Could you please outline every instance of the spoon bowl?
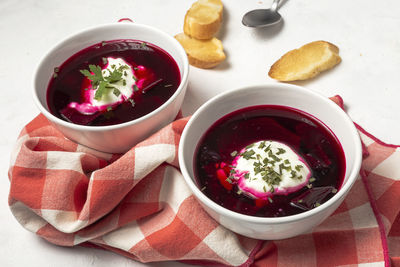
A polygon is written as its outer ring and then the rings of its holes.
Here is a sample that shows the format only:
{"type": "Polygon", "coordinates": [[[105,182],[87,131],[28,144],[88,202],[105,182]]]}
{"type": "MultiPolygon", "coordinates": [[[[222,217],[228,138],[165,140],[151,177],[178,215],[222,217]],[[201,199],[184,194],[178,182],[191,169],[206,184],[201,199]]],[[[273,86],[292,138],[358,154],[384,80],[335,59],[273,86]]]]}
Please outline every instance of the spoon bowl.
{"type": "Polygon", "coordinates": [[[278,4],[279,4],[279,0],[274,0],[274,1],[270,9],[258,9],[247,12],[243,17],[242,21],[243,25],[250,27],[262,27],[271,26],[276,24],[280,22],[282,19],[281,15],[277,12],[278,4]]]}

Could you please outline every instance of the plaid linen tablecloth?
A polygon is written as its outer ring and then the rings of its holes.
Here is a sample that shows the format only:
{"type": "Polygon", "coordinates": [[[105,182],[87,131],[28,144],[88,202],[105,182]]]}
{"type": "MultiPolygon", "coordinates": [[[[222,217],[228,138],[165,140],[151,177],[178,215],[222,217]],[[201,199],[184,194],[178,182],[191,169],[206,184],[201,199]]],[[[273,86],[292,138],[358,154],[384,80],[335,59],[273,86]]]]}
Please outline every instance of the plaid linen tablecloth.
{"type": "MultiPolygon", "coordinates": [[[[167,261],[175,260],[187,263],[212,266],[353,266],[367,264],[400,266],[400,146],[384,144],[357,125],[364,146],[364,158],[359,178],[343,203],[331,216],[311,232],[294,238],[276,241],[264,241],[247,238],[236,234],[221,226],[204,212],[185,183],[179,170],[177,151],[181,133],[187,122],[187,118],[177,120],[122,155],[106,154],[86,148],[67,139],[49,123],[43,115],[38,115],[21,132],[12,155],[8,174],[10,181],[9,205],[12,213],[23,227],[54,244],[62,246],[88,246],[109,250],[141,262],[167,261]]],[[[343,101],[338,95],[331,99],[343,108],[343,101]]]]}

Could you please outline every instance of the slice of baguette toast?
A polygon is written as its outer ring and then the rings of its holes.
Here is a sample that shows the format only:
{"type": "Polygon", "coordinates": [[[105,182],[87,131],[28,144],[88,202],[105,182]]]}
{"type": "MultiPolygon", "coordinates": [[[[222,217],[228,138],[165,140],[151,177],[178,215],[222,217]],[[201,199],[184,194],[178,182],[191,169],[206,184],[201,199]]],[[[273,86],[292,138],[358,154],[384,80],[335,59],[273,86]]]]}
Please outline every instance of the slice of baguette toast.
{"type": "Polygon", "coordinates": [[[214,37],[210,39],[206,40],[199,40],[191,37],[183,33],[176,35],[175,37],[181,44],[185,50],[188,57],[189,63],[193,66],[206,69],[215,67],[219,64],[226,58],[225,54],[223,50],[223,46],[221,41],[214,37]]]}
{"type": "Polygon", "coordinates": [[[338,47],[331,43],[324,41],[314,41],[303,46],[298,49],[291,50],[285,54],[276,62],[270,68],[268,75],[272,78],[281,81],[287,81],[304,80],[309,79],[317,75],[321,72],[330,69],[342,61],[339,55],[338,56],[339,51],[338,47]]]}
{"type": "Polygon", "coordinates": [[[194,38],[199,39],[210,39],[215,36],[219,29],[222,21],[223,7],[221,0],[197,0],[191,7],[187,12],[185,16],[184,23],[184,33],[194,38]]]}

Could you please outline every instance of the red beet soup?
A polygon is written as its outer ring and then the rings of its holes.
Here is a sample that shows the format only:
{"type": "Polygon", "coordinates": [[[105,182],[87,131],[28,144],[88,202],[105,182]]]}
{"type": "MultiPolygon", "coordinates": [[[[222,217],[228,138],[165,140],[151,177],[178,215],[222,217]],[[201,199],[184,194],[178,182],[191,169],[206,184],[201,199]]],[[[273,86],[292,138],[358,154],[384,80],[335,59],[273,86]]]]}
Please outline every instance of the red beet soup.
{"type": "Polygon", "coordinates": [[[343,182],[346,167],[343,149],[337,138],[329,128],[320,121],[311,115],[296,109],[284,106],[270,105],[261,105],[244,108],[233,112],[220,119],[211,126],[201,138],[194,155],[194,175],[199,187],[207,197],[223,207],[242,214],[263,217],[280,217],[298,214],[316,207],[330,199],[340,188],[343,182]],[[277,190],[284,179],[289,179],[289,183],[302,180],[294,190],[277,190]],[[254,188],[245,193],[243,188],[250,188],[239,183],[251,182],[260,187],[261,194],[254,193],[254,188]],[[286,150],[292,150],[290,157],[301,161],[303,165],[290,165],[290,160],[282,158],[286,150]],[[253,172],[238,171],[240,160],[248,164],[253,172]],[[304,169],[309,169],[308,176],[299,178],[297,170],[304,169]],[[276,154],[272,153],[271,143],[282,145],[285,149],[279,147],[276,154]],[[265,152],[265,158],[259,155],[259,151],[265,152]],[[260,176],[259,180],[254,181],[256,174],[260,176]],[[271,186],[269,190],[265,190],[267,185],[271,186]],[[283,172],[289,174],[283,178],[283,172]],[[266,197],[256,197],[262,194],[266,197]],[[242,179],[237,179],[241,175],[242,179]]]}
{"type": "Polygon", "coordinates": [[[180,72],[176,62],[167,52],[153,44],[136,40],[125,39],[106,41],[88,47],[73,55],[60,66],[54,69],[54,74],[49,83],[47,91],[47,102],[50,112],[59,118],[76,124],[92,126],[101,126],[119,124],[139,118],[153,111],[162,105],[175,93],[181,82],[180,72]]]}

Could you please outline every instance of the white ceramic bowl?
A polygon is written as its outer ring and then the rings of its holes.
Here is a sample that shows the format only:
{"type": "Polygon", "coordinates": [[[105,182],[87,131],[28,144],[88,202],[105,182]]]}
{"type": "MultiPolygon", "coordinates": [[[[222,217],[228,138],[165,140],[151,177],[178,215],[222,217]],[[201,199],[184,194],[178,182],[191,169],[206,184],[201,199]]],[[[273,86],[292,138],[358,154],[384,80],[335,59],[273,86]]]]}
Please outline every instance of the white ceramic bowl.
{"type": "Polygon", "coordinates": [[[362,150],[359,135],[354,125],[345,112],[329,99],[313,91],[300,87],[288,84],[264,84],[242,88],[224,93],[213,98],[200,107],[190,119],[184,130],[180,141],[179,152],[179,163],[185,180],[205,210],[218,222],[229,229],[242,235],[258,239],[267,239],[271,240],[289,238],[309,231],[334,212],[348,193],[358,176],[362,158],[362,150]],[[288,106],[304,111],[316,117],[331,129],[339,140],[343,148],[346,160],[346,169],[344,181],[342,187],[331,199],[319,206],[309,211],[294,215],[274,218],[266,218],[244,215],[227,209],[217,204],[204,195],[198,187],[193,172],[194,153],[201,137],[212,124],[225,115],[242,108],[257,105],[270,105],[268,104],[288,106]]]}
{"type": "Polygon", "coordinates": [[[116,23],[93,27],[72,35],[61,42],[48,52],[40,62],[35,74],[33,84],[33,93],[35,102],[40,110],[52,124],[56,126],[67,138],[86,146],[100,151],[114,153],[121,153],[126,151],[136,144],[171,122],[176,116],[181,106],[187,87],[189,66],[186,53],[180,44],[171,36],[159,30],[149,26],[132,23],[116,23]],[[178,65],[181,76],[181,82],[178,88],[168,101],[152,112],[140,118],[124,123],[108,126],[84,126],[71,123],[58,118],[49,112],[46,99],[46,93],[49,81],[53,74],[54,68],[59,66],[70,57],[81,50],[94,44],[109,40],[116,40],[119,39],[133,39],[151,43],[163,49],[172,56],[178,65]]]}

